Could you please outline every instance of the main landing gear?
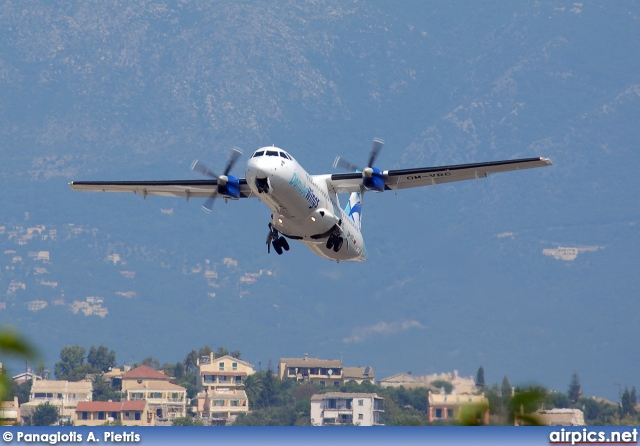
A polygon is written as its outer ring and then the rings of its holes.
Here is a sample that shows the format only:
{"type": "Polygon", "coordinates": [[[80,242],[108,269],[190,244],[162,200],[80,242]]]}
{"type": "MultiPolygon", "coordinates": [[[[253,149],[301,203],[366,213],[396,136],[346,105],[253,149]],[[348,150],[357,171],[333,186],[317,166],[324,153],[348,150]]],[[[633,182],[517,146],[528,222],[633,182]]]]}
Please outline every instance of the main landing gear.
{"type": "Polygon", "coordinates": [[[336,234],[331,234],[328,238],[326,244],[326,248],[329,249],[333,249],[334,252],[338,252],[341,248],[343,244],[344,240],[343,237],[340,236],[336,234]]]}
{"type": "Polygon", "coordinates": [[[283,251],[289,251],[290,248],[288,242],[285,237],[279,235],[278,231],[269,223],[268,225],[269,231],[266,242],[268,250],[268,253],[270,253],[271,244],[278,255],[282,255],[283,251]]]}

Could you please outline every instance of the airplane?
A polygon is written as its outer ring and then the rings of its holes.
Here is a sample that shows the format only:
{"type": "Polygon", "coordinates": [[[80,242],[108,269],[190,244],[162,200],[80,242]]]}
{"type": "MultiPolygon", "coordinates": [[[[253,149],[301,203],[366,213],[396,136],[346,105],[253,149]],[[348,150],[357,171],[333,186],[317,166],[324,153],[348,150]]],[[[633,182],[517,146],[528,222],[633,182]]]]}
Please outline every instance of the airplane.
{"type": "Polygon", "coordinates": [[[334,162],[334,168],[343,168],[351,172],[346,173],[311,175],[286,151],[274,146],[261,148],[255,151],[247,161],[244,178],[235,177],[229,173],[243,152],[235,147],[222,174],[218,175],[196,159],[190,169],[210,178],[203,180],[138,181],[74,181],[69,184],[74,191],[132,192],[145,198],[149,195],[191,198],[207,198],[202,209],[210,213],[216,199],[235,200],[242,198],[258,198],[269,207],[272,212],[268,226],[269,230],[266,242],[268,254],[272,246],[278,256],[291,249],[287,239],[300,241],[320,257],[337,262],[364,262],[368,256],[361,231],[363,195],[367,192],[397,191],[408,188],[437,185],[451,182],[484,178],[491,174],[553,165],[548,158],[529,158],[457,165],[380,171],[374,164],[384,142],[375,138],[367,165],[363,169],[338,156],[334,162]],[[340,203],[338,194],[350,194],[344,208],[340,203]]]}

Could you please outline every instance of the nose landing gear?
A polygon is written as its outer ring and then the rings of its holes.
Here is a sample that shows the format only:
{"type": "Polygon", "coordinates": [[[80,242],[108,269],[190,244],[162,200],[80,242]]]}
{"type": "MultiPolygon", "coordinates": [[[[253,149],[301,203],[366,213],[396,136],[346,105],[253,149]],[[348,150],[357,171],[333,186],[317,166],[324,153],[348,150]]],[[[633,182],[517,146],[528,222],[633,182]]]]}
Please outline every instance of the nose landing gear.
{"type": "Polygon", "coordinates": [[[255,181],[255,185],[258,191],[258,193],[268,193],[270,190],[270,186],[268,178],[256,178],[255,181]]]}
{"type": "Polygon", "coordinates": [[[283,251],[289,251],[290,248],[288,242],[285,237],[281,236],[275,228],[270,223],[268,224],[269,232],[266,242],[268,250],[268,253],[270,253],[270,247],[273,246],[278,255],[282,255],[283,251]]]}

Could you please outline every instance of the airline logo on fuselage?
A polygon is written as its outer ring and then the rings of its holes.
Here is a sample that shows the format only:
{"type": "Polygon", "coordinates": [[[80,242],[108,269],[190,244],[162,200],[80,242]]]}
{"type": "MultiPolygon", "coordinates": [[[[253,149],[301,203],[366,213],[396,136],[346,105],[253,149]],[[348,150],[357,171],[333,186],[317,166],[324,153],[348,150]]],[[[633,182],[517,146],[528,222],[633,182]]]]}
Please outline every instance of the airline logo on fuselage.
{"type": "Polygon", "coordinates": [[[310,187],[297,177],[295,171],[289,183],[310,203],[309,209],[317,208],[319,204],[319,199],[310,187]]]}

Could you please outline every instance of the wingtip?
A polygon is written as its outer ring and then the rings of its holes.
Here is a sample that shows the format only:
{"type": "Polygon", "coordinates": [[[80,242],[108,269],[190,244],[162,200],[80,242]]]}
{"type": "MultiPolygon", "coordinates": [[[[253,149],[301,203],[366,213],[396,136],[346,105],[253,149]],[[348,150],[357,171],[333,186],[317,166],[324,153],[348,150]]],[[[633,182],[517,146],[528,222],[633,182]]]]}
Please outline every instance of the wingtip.
{"type": "Polygon", "coordinates": [[[548,166],[554,165],[553,164],[552,162],[551,159],[547,158],[543,158],[545,157],[541,158],[541,162],[542,161],[548,166]]]}

